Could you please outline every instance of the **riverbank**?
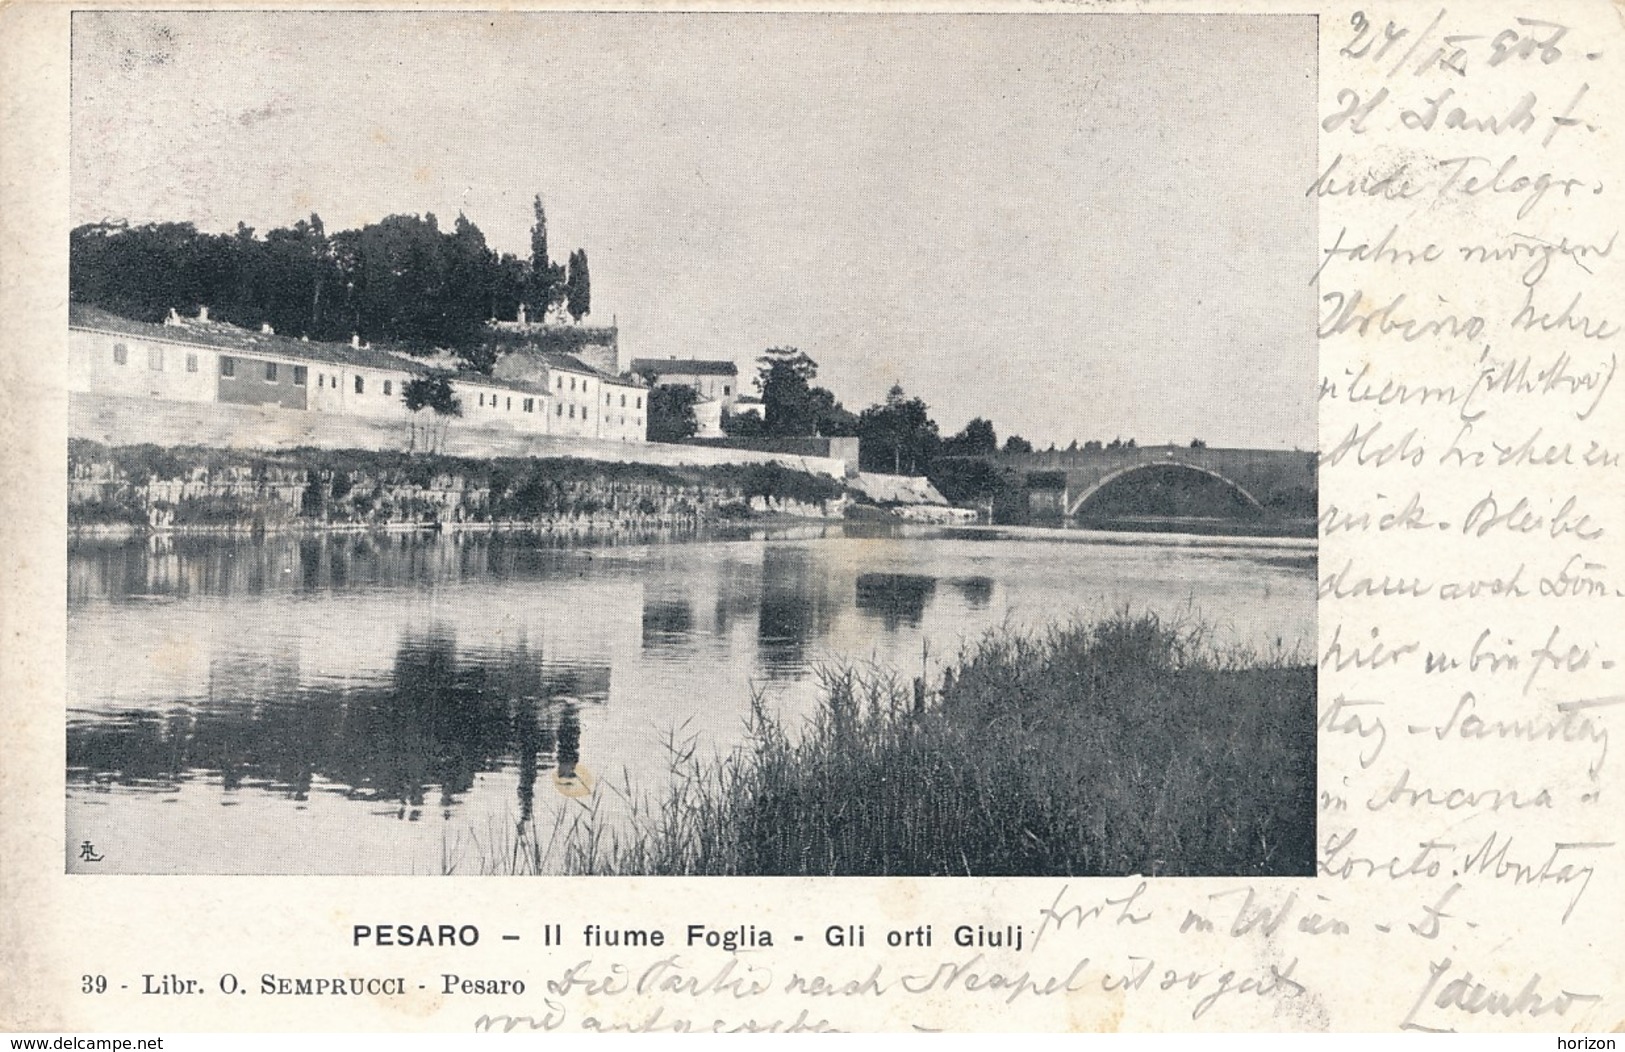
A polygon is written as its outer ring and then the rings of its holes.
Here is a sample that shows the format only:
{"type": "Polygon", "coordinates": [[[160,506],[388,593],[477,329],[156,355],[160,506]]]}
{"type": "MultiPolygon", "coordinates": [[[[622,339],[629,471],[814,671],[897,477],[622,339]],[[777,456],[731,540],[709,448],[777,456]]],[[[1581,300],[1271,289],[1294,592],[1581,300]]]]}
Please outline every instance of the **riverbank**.
{"type": "Polygon", "coordinates": [[[599,787],[573,803],[552,829],[531,829],[477,861],[485,870],[593,874],[762,875],[1308,875],[1314,859],[1316,673],[1311,657],[1294,653],[1215,652],[1196,630],[1166,624],[1155,617],[1119,615],[1094,624],[1058,626],[1042,637],[997,631],[970,648],[934,683],[846,668],[824,673],[822,708],[804,727],[786,726],[755,704],[746,744],[719,761],[699,762],[690,743],[672,742],[671,793],[650,803],[632,793],[599,787]],[[603,813],[629,809],[631,831],[604,829],[603,813]]]}
{"type": "Polygon", "coordinates": [[[481,458],[314,448],[261,452],[202,447],[112,446],[76,439],[68,444],[69,533],[82,536],[121,536],[151,532],[216,533],[315,530],[509,529],[572,530],[687,527],[738,521],[841,518],[852,500],[845,487],[833,479],[772,464],[667,466],[557,458],[481,458]]]}

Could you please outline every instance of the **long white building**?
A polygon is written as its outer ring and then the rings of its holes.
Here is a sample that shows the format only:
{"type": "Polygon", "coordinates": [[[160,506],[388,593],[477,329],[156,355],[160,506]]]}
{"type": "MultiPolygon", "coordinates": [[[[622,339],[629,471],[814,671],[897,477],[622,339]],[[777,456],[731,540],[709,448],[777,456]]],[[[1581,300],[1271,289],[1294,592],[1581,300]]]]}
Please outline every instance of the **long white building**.
{"type": "MultiPolygon", "coordinates": [[[[80,304],[69,304],[69,390],[95,394],[253,406],[408,424],[413,418],[404,401],[405,384],[435,372],[429,365],[402,354],[353,341],[347,345],[295,339],[209,320],[206,308],[196,318],[173,315],[162,324],[136,321],[80,304]]],[[[522,377],[458,372],[449,379],[463,411],[458,426],[627,442],[647,441],[647,389],[641,383],[619,379],[561,353],[528,363],[522,377]]]]}

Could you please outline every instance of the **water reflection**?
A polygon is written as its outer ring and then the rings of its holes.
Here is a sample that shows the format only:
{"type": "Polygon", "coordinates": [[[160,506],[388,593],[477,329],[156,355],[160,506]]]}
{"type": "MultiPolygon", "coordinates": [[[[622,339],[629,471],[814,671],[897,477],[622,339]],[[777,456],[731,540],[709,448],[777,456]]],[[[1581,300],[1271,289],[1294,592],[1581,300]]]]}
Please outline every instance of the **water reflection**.
{"type": "Polygon", "coordinates": [[[1312,553],[1223,543],[1195,551],[1139,544],[859,532],[818,528],[769,537],[759,531],[676,544],[620,535],[584,545],[545,535],[483,534],[170,539],[73,545],[68,557],[68,843],[96,842],[99,872],[441,872],[444,841],[535,822],[545,833],[600,776],[654,788],[668,775],[670,734],[696,737],[702,755],[737,744],[754,694],[793,725],[820,702],[815,667],[823,661],[870,660],[919,675],[922,653],[945,655],[991,627],[1041,625],[1058,616],[1121,606],[1199,613],[1221,638],[1269,650],[1277,637],[1313,648],[1315,571],[1312,553]]]}
{"type": "Polygon", "coordinates": [[[971,609],[979,610],[987,608],[992,599],[994,580],[984,575],[953,579],[950,583],[959,593],[971,609]]]}
{"type": "Polygon", "coordinates": [[[691,604],[681,599],[645,602],[642,619],[644,646],[650,649],[680,644],[688,640],[694,629],[694,618],[691,604]]]}
{"type": "Polygon", "coordinates": [[[428,805],[447,811],[473,790],[478,775],[516,764],[519,776],[518,810],[527,820],[533,810],[535,776],[556,762],[574,767],[580,757],[580,705],[605,703],[612,683],[609,665],[550,668],[523,644],[505,652],[460,652],[453,636],[443,634],[403,640],[386,681],[336,688],[301,685],[294,661],[223,659],[212,664],[206,695],[167,713],[139,710],[96,720],[72,719],[67,727],[68,777],[73,782],[171,791],[190,781],[215,777],[226,792],[252,787],[300,802],[308,800],[316,779],[348,799],[399,804],[398,816],[415,820],[428,805]]]}
{"type": "Polygon", "coordinates": [[[855,605],[858,610],[879,618],[887,631],[896,632],[900,626],[918,627],[927,604],[935,594],[937,578],[924,575],[896,573],[868,573],[858,576],[855,587],[855,605]]]}
{"type": "Polygon", "coordinates": [[[816,565],[813,552],[804,547],[767,547],[763,553],[757,637],[759,662],[771,678],[795,677],[808,664],[808,642],[823,636],[828,630],[833,611],[828,577],[821,566],[816,565]]]}

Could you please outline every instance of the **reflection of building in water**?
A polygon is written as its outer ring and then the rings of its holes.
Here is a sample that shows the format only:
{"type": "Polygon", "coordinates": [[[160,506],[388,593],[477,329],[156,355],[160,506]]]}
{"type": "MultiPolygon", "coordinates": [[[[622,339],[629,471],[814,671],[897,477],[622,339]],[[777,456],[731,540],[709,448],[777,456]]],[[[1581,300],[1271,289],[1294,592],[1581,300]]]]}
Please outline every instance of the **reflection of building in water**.
{"type": "Polygon", "coordinates": [[[643,605],[642,624],[644,649],[654,649],[682,645],[690,641],[694,630],[694,615],[692,605],[681,595],[660,600],[646,599],[643,605]]]}
{"type": "Polygon", "coordinates": [[[806,548],[768,545],[763,552],[758,637],[759,660],[770,676],[799,675],[807,661],[809,644],[821,639],[827,634],[836,612],[836,604],[830,592],[828,579],[811,553],[806,548]]]}
{"type": "Polygon", "coordinates": [[[719,565],[714,578],[716,591],[712,605],[714,630],[718,637],[728,637],[735,623],[754,623],[757,617],[761,587],[762,569],[759,560],[726,558],[719,565]]]}

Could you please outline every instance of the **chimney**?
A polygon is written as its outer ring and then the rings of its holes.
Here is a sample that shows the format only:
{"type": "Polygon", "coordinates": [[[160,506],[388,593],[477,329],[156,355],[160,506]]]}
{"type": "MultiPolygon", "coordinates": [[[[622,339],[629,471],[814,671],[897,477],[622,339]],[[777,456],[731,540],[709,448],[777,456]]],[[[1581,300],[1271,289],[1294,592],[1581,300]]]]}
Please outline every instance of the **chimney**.
{"type": "Polygon", "coordinates": [[[207,305],[200,305],[198,311],[197,320],[204,322],[209,322],[209,309],[207,305]]]}
{"type": "Polygon", "coordinates": [[[352,334],[351,347],[358,350],[361,346],[359,334],[352,334]]]}
{"type": "Polygon", "coordinates": [[[181,320],[176,309],[171,306],[164,321],[165,326],[175,326],[180,324],[181,320]]]}
{"type": "Polygon", "coordinates": [[[268,323],[262,323],[260,330],[261,334],[269,336],[274,335],[274,328],[268,323]]]}

